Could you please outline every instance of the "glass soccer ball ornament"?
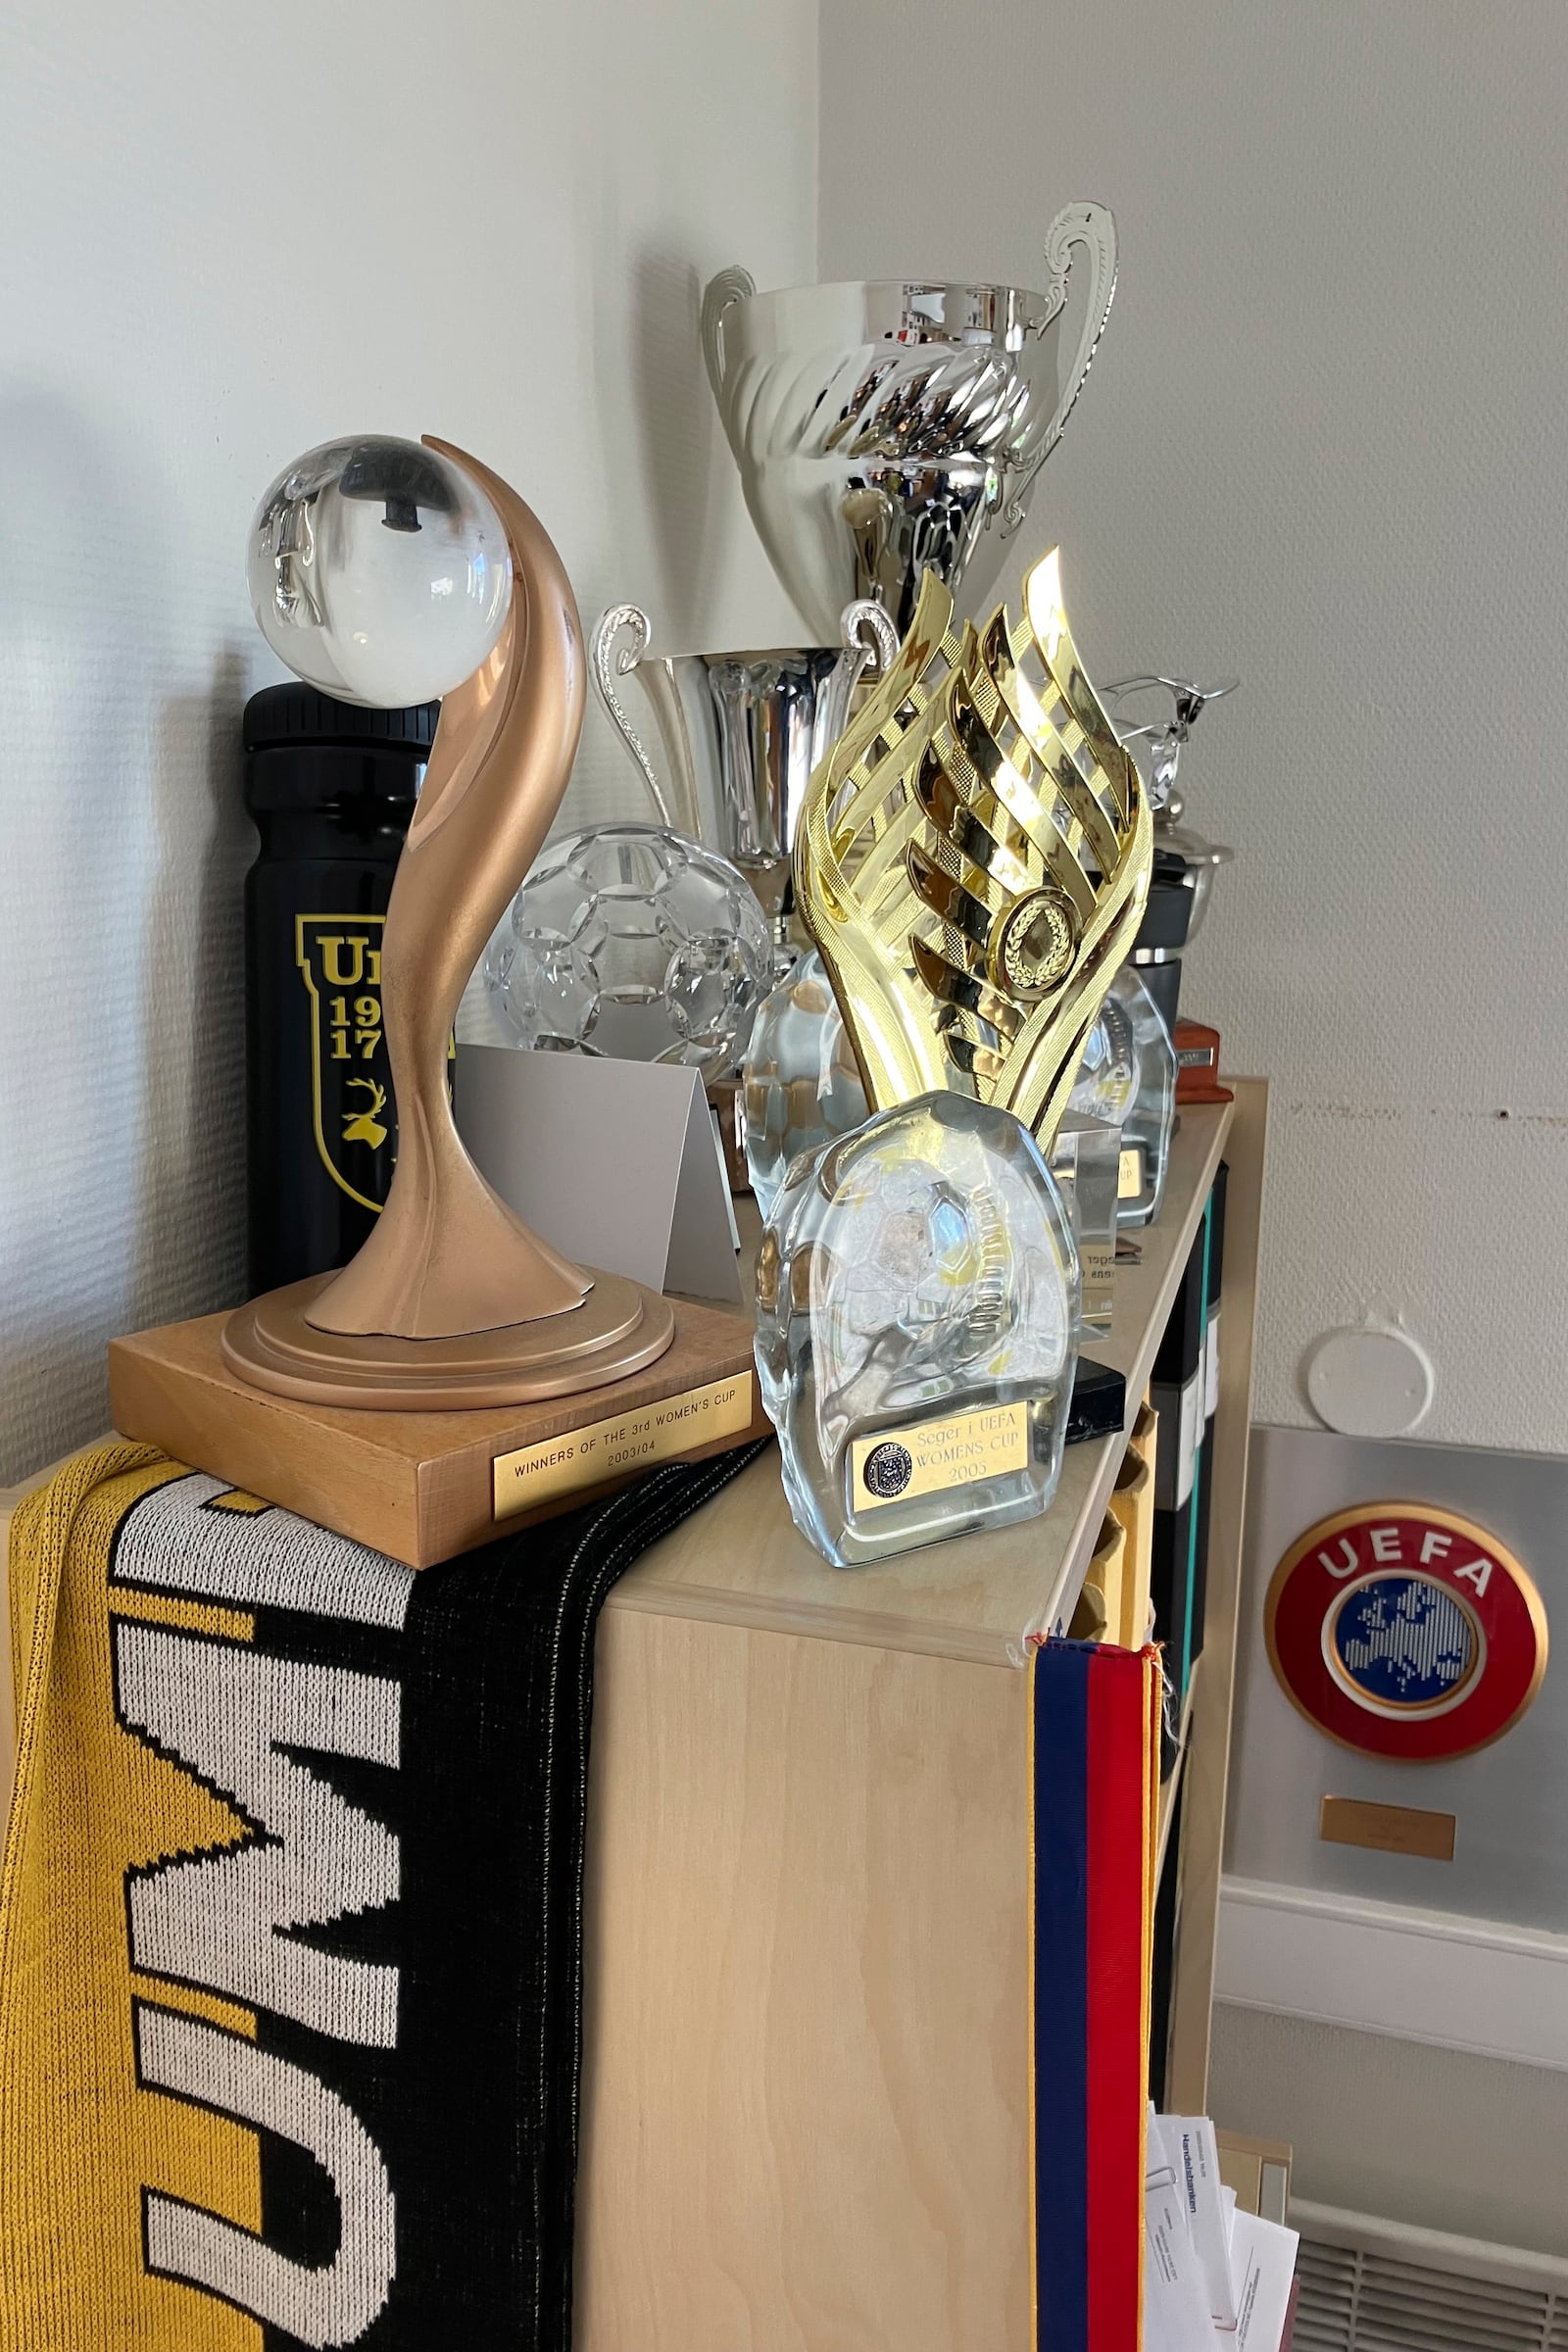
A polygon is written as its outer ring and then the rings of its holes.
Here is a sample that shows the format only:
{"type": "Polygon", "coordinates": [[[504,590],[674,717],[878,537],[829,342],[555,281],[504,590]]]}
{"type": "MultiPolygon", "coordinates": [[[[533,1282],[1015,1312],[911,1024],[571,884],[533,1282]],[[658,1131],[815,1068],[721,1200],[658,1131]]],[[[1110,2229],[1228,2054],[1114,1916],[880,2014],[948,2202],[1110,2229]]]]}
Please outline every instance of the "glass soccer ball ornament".
{"type": "Polygon", "coordinates": [[[692,1066],[710,1080],[730,1071],[771,974],[772,946],[760,903],[738,869],[692,839],[659,826],[628,823],[600,826],[562,838],[543,851],[490,946],[484,966],[488,993],[506,1029],[524,1048],[692,1066]]]}
{"type": "Polygon", "coordinates": [[[327,443],[303,455],[274,481],[257,509],[248,551],[248,578],[257,620],[270,645],[289,669],[330,696],[373,708],[401,708],[442,697],[474,673],[492,653],[507,618],[512,591],[512,559],[504,525],[490,498],[471,476],[445,456],[417,442],[377,435],[327,443]]]}
{"type": "Polygon", "coordinates": [[[893,1107],[789,1167],[765,1232],[759,1263],[757,1359],[764,1402],[779,1435],[784,1485],[796,1525],[832,1565],[846,1566],[1039,1514],[1051,1503],[1059,1475],[1079,1336],[1080,1273],[1066,1209],[1033,1135],[1009,1113],[944,1090],[893,1107]]]}
{"type": "Polygon", "coordinates": [[[757,1017],[744,1061],[744,1125],[748,1172],[762,1216],[766,1218],[791,1161],[860,1126],[869,1114],[863,1084],[821,956],[813,950],[768,994],[757,1017]]]}

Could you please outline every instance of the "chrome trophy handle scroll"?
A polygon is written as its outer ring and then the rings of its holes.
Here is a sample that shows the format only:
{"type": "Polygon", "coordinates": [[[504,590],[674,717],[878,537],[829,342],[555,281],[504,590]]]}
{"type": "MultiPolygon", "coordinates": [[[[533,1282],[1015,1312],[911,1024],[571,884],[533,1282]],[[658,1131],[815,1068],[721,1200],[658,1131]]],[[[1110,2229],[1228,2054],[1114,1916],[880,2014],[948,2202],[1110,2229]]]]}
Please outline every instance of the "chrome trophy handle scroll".
{"type": "Polygon", "coordinates": [[[841,632],[844,645],[849,649],[859,648],[875,656],[873,673],[885,678],[898,653],[900,641],[898,632],[885,608],[875,599],[857,599],[846,606],[841,617],[841,632]]]}
{"type": "MultiPolygon", "coordinates": [[[[824,717],[824,733],[830,750],[847,729],[857,689],[866,677],[886,678],[899,651],[899,635],[885,609],[875,599],[858,599],[845,606],[841,618],[842,653],[829,679],[824,717]]],[[[785,830],[785,846],[793,851],[798,810],[790,809],[785,830]]]]}
{"type": "Polygon", "coordinates": [[[1089,305],[1079,349],[1057,407],[1039,443],[1012,483],[1001,526],[1002,539],[1010,538],[1022,524],[1036,477],[1056,445],[1085,381],[1113,300],[1117,274],[1117,245],[1114,219],[1108,209],[1087,201],[1064,206],[1049,226],[1045,251],[1050,273],[1049,293],[1064,305],[1074,247],[1088,253],[1091,274],[1089,305]]]}
{"type": "Polygon", "coordinates": [[[634,728],[614,689],[613,678],[630,676],[646,655],[651,637],[651,619],[641,608],[629,604],[608,607],[594,627],[590,643],[590,672],[603,707],[621,737],[654,804],[658,823],[673,828],[675,821],[647,750],[634,728]],[[624,635],[630,642],[616,644],[624,635]]]}
{"type": "Polygon", "coordinates": [[[705,289],[701,317],[701,335],[708,375],[728,437],[732,439],[726,404],[723,324],[726,314],[737,303],[756,295],[756,281],[748,270],[737,265],[717,272],[705,289]]]}

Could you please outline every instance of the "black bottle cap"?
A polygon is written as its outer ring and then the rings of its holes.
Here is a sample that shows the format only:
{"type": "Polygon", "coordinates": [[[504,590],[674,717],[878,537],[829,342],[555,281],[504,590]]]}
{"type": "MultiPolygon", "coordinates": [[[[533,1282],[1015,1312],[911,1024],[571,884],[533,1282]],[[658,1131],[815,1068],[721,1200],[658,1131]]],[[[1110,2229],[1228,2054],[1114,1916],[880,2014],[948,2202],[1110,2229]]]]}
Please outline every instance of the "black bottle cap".
{"type": "Polygon", "coordinates": [[[438,701],[400,710],[374,710],[338,701],[300,681],[289,681],[260,691],[244,706],[243,744],[247,753],[292,746],[326,745],[402,749],[419,758],[429,753],[441,708],[438,701]]]}

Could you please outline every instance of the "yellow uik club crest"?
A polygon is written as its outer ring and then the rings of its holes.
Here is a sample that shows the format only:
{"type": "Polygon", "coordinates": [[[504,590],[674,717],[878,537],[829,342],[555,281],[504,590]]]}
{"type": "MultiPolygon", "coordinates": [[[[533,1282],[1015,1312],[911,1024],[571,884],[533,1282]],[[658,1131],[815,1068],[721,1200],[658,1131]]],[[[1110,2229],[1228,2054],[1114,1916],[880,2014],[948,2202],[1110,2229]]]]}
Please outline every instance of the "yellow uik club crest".
{"type": "Polygon", "coordinates": [[[296,958],[312,1004],[311,1072],[313,1121],[318,1153],[336,1186],[362,1206],[378,1213],[390,1179],[390,1161],[377,1158],[393,1131],[381,1115],[388,1107],[390,1082],[383,1036],[380,986],[382,915],[311,913],[296,916],[296,958]]]}

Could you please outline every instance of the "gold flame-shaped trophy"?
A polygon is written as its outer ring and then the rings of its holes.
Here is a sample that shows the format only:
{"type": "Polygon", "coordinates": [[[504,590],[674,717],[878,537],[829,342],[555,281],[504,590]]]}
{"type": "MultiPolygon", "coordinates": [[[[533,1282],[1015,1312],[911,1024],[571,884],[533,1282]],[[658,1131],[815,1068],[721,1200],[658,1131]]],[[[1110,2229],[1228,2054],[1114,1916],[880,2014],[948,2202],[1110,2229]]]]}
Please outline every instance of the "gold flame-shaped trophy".
{"type": "Polygon", "coordinates": [[[1069,1222],[1046,1159],[1100,1006],[1138,931],[1151,882],[1152,823],[1136,769],[1117,738],[1072,644],[1054,551],[1026,574],[1021,618],[1000,606],[983,627],[955,627],[951,593],[928,571],[899,655],[811,781],[796,837],[796,900],[832,981],[873,1115],[863,1128],[792,1166],[772,1209],[760,1265],[758,1361],[796,1522],[826,1558],[841,1566],[1035,1514],[1048,1507],[1059,1475],[1078,1339],[1079,1274],[1069,1222]]]}

